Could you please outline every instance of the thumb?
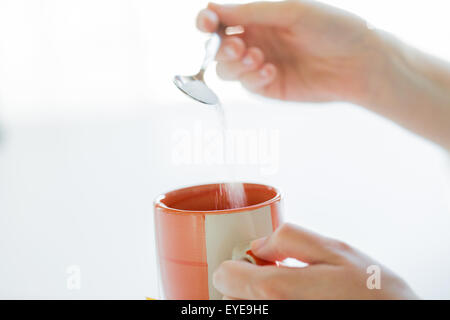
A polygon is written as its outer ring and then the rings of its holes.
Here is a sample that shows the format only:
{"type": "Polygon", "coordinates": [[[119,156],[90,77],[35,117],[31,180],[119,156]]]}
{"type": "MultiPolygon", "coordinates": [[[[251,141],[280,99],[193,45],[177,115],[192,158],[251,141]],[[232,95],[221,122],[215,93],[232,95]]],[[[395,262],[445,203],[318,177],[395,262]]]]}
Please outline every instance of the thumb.
{"type": "Polygon", "coordinates": [[[239,5],[221,5],[213,3],[209,3],[208,8],[213,11],[218,15],[220,22],[227,26],[248,25],[256,24],[287,27],[293,24],[298,18],[298,11],[300,6],[300,2],[288,1],[281,2],[256,2],[239,5]]]}
{"type": "Polygon", "coordinates": [[[344,251],[348,246],[339,241],[324,237],[320,235],[297,226],[290,224],[284,224],[276,230],[273,234],[266,238],[263,238],[253,241],[251,245],[251,251],[259,258],[270,261],[281,261],[287,258],[293,258],[309,264],[338,264],[342,259],[344,255],[344,251]]]}

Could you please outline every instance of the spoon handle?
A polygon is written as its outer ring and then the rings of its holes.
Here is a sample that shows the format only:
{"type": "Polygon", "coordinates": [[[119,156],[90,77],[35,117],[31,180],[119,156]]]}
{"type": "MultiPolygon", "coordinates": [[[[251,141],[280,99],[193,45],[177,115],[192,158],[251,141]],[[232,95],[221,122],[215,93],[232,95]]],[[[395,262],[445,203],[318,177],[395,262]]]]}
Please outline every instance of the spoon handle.
{"type": "Polygon", "coordinates": [[[225,26],[221,25],[220,25],[217,31],[211,34],[210,38],[206,41],[205,46],[205,56],[201,67],[201,71],[199,71],[203,74],[206,70],[208,66],[214,59],[220,47],[221,43],[221,34],[224,34],[225,28],[225,26]]]}

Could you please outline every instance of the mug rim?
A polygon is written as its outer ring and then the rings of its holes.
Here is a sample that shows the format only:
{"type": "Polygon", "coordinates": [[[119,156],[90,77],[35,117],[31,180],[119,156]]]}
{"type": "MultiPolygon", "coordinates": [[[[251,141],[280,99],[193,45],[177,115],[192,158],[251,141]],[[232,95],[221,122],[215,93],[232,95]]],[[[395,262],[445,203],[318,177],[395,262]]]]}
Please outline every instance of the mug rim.
{"type": "Polygon", "coordinates": [[[162,201],[169,193],[182,191],[188,189],[196,188],[205,187],[222,184],[227,182],[222,182],[218,183],[212,183],[196,185],[193,185],[172,190],[159,195],[155,198],[153,202],[155,209],[158,208],[163,209],[167,213],[171,213],[191,215],[193,214],[208,215],[213,215],[235,213],[247,211],[254,210],[270,205],[280,200],[281,200],[281,193],[280,189],[269,185],[257,183],[243,182],[241,184],[247,185],[251,185],[255,186],[262,187],[275,191],[275,196],[263,202],[256,204],[248,206],[237,208],[218,210],[207,210],[203,211],[199,210],[190,210],[178,209],[167,206],[162,201]]]}

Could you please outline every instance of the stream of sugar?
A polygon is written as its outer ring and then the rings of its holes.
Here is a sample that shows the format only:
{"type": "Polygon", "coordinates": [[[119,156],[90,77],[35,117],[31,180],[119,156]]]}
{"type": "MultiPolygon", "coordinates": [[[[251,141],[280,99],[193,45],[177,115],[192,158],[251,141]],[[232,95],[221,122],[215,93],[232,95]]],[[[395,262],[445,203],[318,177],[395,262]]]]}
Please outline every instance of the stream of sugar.
{"type": "MultiPolygon", "coordinates": [[[[198,80],[189,82],[177,81],[177,77],[175,77],[175,85],[186,94],[196,100],[214,106],[218,121],[218,128],[220,132],[223,147],[222,151],[223,161],[225,167],[224,172],[226,175],[227,180],[235,180],[235,176],[231,167],[227,168],[227,157],[229,150],[227,150],[227,123],[224,108],[215,94],[208,88],[204,82],[198,80]]],[[[220,184],[219,190],[215,200],[216,209],[227,209],[238,208],[246,206],[247,202],[245,191],[242,183],[226,181],[220,184]]]]}
{"type": "MultiPolygon", "coordinates": [[[[243,184],[239,182],[225,182],[220,185],[219,189],[219,193],[216,198],[216,209],[228,209],[239,208],[243,207],[247,205],[247,200],[243,184]]],[[[223,106],[220,103],[215,106],[218,118],[223,148],[223,162],[226,166],[227,155],[228,153],[227,146],[227,123],[225,113],[223,106]]],[[[226,172],[228,177],[235,179],[235,174],[231,168],[227,168],[226,172]]]]}

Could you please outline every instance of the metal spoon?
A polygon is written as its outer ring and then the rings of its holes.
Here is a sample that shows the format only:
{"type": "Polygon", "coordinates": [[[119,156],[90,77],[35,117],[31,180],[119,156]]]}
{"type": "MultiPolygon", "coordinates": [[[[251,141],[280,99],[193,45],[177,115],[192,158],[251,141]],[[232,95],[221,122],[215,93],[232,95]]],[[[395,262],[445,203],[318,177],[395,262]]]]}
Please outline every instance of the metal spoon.
{"type": "Polygon", "coordinates": [[[204,80],[204,74],[208,66],[214,59],[217,53],[221,43],[221,37],[217,32],[212,34],[205,44],[205,56],[200,70],[197,74],[190,76],[186,76],[176,75],[173,80],[174,84],[184,93],[195,100],[208,105],[215,105],[219,104],[219,100],[217,96],[206,84],[204,80]]]}

